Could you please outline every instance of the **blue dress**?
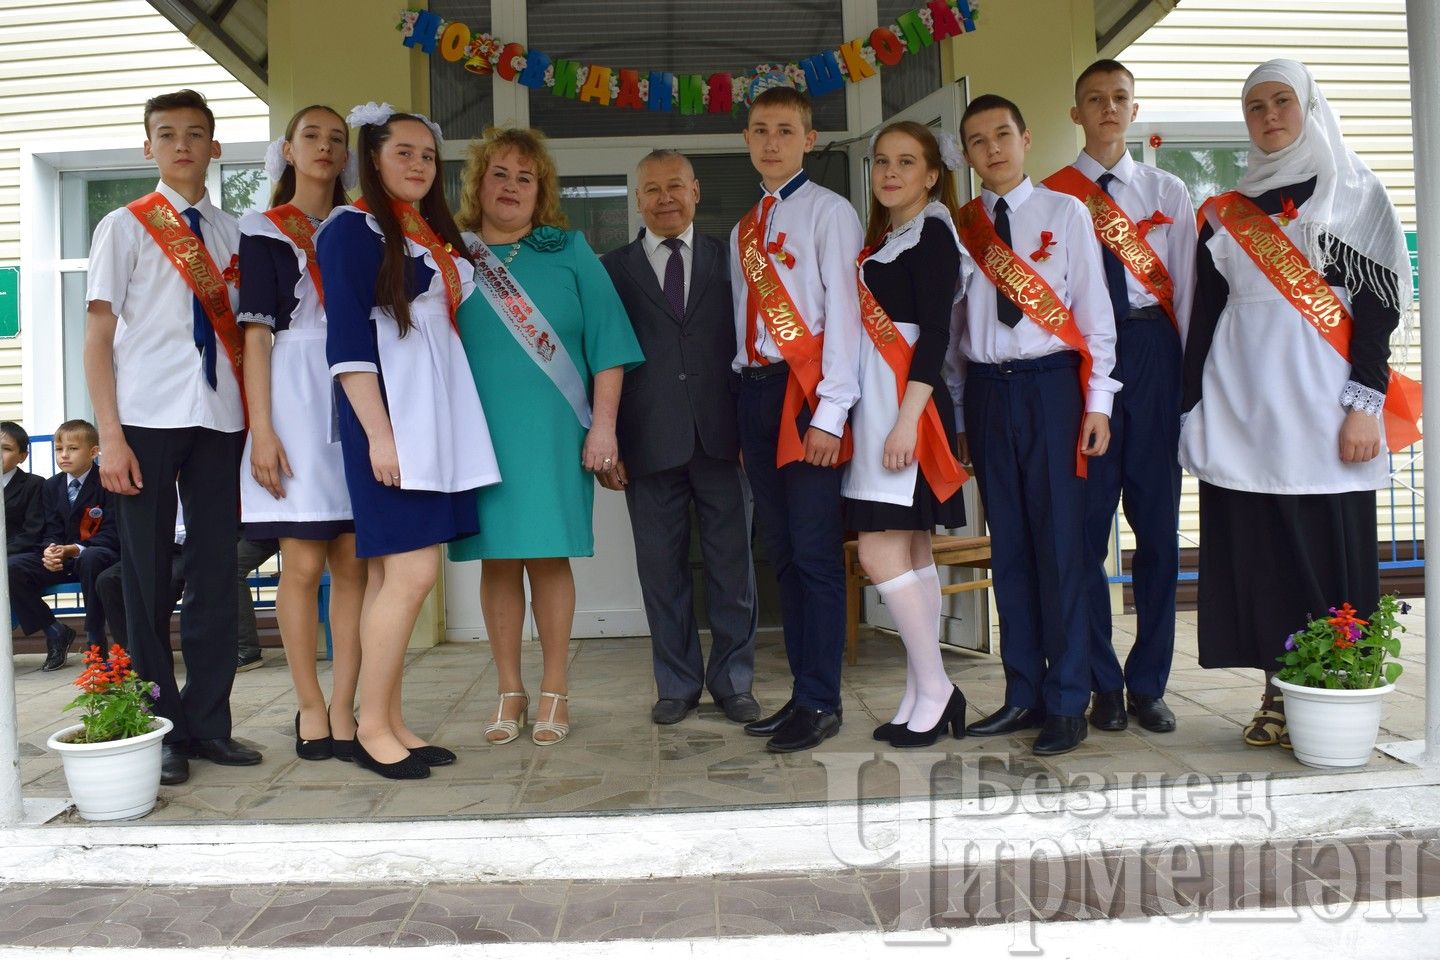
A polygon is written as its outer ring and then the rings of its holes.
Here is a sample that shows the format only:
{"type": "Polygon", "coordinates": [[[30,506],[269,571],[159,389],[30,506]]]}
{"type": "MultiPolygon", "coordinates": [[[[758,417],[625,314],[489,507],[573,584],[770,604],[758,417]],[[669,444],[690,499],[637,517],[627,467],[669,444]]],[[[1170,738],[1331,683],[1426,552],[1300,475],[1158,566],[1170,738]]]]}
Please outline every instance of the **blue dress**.
{"type": "MultiPolygon", "coordinates": [[[[342,386],[334,386],[337,427],[343,450],[344,470],[354,509],[358,556],[367,557],[401,553],[475,534],[479,528],[474,491],[499,480],[485,420],[459,339],[450,322],[443,283],[423,248],[407,241],[406,289],[415,326],[402,338],[389,311],[375,307],[375,286],[385,246],[373,217],[351,207],[336,208],[317,235],[317,255],[324,278],[328,323],[327,356],[333,376],[352,371],[375,371],[394,431],[401,472],[399,489],[376,482],[370,464],[368,440],[342,386]]],[[[472,289],[470,262],[458,261],[466,293],[472,289]]]]}

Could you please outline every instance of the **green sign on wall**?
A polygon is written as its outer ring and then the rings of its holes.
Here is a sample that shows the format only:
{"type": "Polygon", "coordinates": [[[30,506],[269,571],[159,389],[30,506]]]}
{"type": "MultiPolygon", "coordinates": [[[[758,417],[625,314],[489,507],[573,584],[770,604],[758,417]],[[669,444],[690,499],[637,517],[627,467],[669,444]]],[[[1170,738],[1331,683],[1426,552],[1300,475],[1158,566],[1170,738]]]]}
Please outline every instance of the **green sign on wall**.
{"type": "Polygon", "coordinates": [[[0,267],[0,338],[15,338],[19,333],[19,267],[0,267]]]}

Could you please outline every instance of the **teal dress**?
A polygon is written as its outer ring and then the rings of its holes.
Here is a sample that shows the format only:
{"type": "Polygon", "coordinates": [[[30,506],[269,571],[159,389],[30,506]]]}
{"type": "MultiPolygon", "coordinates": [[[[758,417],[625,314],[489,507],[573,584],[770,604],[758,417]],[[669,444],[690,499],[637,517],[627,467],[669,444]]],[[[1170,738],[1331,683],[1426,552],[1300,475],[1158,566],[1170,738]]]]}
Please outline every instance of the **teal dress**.
{"type": "MultiPolygon", "coordinates": [[[[582,469],[581,458],[586,431],[562,394],[515,340],[479,290],[460,306],[457,325],[488,421],[502,481],[477,492],[480,533],[448,544],[451,560],[592,556],[595,549],[592,524],[595,477],[582,469]]],[[[604,267],[581,233],[540,226],[523,240],[507,268],[558,334],[592,396],[594,373],[621,365],[630,370],[644,359],[623,306],[604,267]]],[[[503,262],[514,248],[507,244],[491,248],[503,262]]]]}

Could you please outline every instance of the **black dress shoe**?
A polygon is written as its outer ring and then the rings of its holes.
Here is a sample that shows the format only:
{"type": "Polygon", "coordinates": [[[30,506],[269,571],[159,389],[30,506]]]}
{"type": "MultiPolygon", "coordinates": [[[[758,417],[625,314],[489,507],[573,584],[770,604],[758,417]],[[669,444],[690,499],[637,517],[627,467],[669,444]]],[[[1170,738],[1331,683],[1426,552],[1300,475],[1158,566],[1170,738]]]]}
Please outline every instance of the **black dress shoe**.
{"type": "Polygon", "coordinates": [[[295,751],[298,757],[305,760],[318,761],[329,759],[334,756],[334,741],[330,736],[309,740],[303,739],[300,734],[300,714],[298,710],[295,719],[295,751]]]}
{"type": "Polygon", "coordinates": [[[415,748],[408,748],[411,757],[420,761],[430,767],[453,765],[458,758],[456,754],[448,749],[434,745],[427,745],[415,748]]]}
{"type": "Polygon", "coordinates": [[[792,708],[790,719],[767,741],[766,750],[773,753],[790,753],[812,749],[837,733],[841,725],[841,719],[838,713],[796,706],[792,708]]]}
{"type": "Polygon", "coordinates": [[[1044,711],[1036,708],[1021,708],[1007,705],[981,720],[971,724],[966,728],[968,735],[984,737],[1002,735],[1041,726],[1045,720],[1044,711]]]}
{"type": "Polygon", "coordinates": [[[770,716],[747,723],[743,729],[745,734],[757,737],[771,737],[788,722],[795,708],[793,697],[770,716]]]}
{"type": "Polygon", "coordinates": [[[354,741],[354,761],[360,766],[389,779],[403,780],[424,779],[430,777],[430,768],[427,764],[411,755],[407,755],[404,759],[391,763],[382,763],[374,759],[365,749],[357,736],[354,741]]]}
{"type": "Polygon", "coordinates": [[[243,745],[230,737],[192,741],[190,753],[192,758],[205,759],[220,765],[240,766],[257,765],[263,760],[259,752],[243,745]]]}
{"type": "Polygon", "coordinates": [[[165,785],[175,785],[185,783],[189,778],[190,774],[188,761],[183,746],[176,744],[162,744],[160,784],[165,785]]]}
{"type": "Polygon", "coordinates": [[[917,731],[911,729],[906,725],[900,727],[890,738],[891,745],[897,748],[922,748],[934,745],[948,728],[955,739],[963,738],[966,734],[964,723],[966,699],[958,687],[953,687],[952,693],[936,725],[929,730],[917,731]]]}
{"type": "Polygon", "coordinates": [[[761,707],[751,693],[746,692],[732,695],[717,701],[727,719],[736,723],[749,723],[761,718],[761,707]]]}
{"type": "Polygon", "coordinates": [[[1160,697],[1149,697],[1131,694],[1129,698],[1129,712],[1135,715],[1140,726],[1148,731],[1161,733],[1175,731],[1177,724],[1175,715],[1160,697]]]}
{"type": "Polygon", "coordinates": [[[67,663],[69,649],[76,637],[76,631],[67,625],[57,621],[54,625],[57,629],[53,631],[46,631],[46,642],[47,656],[41,668],[45,673],[60,669],[67,663]]]}
{"type": "Polygon", "coordinates": [[[1044,756],[1064,754],[1077,748],[1087,735],[1086,721],[1084,716],[1074,717],[1050,714],[1046,719],[1043,726],[1034,743],[1032,751],[1035,755],[1044,756]]]}
{"type": "Polygon", "coordinates": [[[699,700],[689,700],[670,698],[663,698],[658,700],[652,708],[651,717],[653,722],[660,725],[671,725],[682,721],[688,713],[697,706],[699,700]]]}
{"type": "Polygon", "coordinates": [[[1113,692],[1095,693],[1089,715],[1089,722],[1098,729],[1105,731],[1124,731],[1128,725],[1123,692],[1118,690],[1113,692]]]}

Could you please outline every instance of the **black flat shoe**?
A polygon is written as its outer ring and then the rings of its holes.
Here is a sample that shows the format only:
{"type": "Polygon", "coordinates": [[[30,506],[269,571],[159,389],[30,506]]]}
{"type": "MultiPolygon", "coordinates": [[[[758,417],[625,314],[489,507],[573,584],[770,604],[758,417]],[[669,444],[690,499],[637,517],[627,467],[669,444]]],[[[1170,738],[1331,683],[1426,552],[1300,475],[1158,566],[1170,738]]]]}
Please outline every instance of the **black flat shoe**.
{"type": "Polygon", "coordinates": [[[1067,753],[1077,748],[1086,739],[1087,729],[1085,716],[1071,717],[1052,714],[1046,718],[1045,722],[1033,745],[1032,752],[1038,756],[1049,756],[1067,753]]]}
{"type": "Polygon", "coordinates": [[[354,741],[353,759],[358,765],[389,779],[400,780],[424,779],[430,777],[430,769],[427,764],[411,755],[407,755],[404,759],[393,763],[382,763],[376,760],[366,751],[357,735],[354,741]]]}
{"type": "Polygon", "coordinates": [[[188,781],[190,774],[188,758],[182,745],[176,744],[163,744],[161,756],[161,771],[160,784],[165,785],[178,785],[188,781]]]}
{"type": "Polygon", "coordinates": [[[220,765],[237,766],[255,765],[262,762],[262,755],[257,751],[241,744],[232,738],[226,737],[192,741],[190,752],[191,758],[204,759],[220,765]]]}
{"type": "Polygon", "coordinates": [[[1126,730],[1128,723],[1124,696],[1121,690],[1111,692],[1095,693],[1089,715],[1089,722],[1099,730],[1113,732],[1126,730]]]}
{"type": "Polygon", "coordinates": [[[47,657],[40,669],[44,672],[50,672],[61,668],[67,663],[69,650],[76,637],[76,631],[67,625],[57,621],[58,630],[56,636],[52,637],[47,633],[46,638],[47,657]]]}
{"type": "Polygon", "coordinates": [[[749,723],[758,720],[761,715],[761,707],[751,693],[746,692],[733,695],[717,701],[727,720],[737,723],[749,723]]]}
{"type": "Polygon", "coordinates": [[[1002,735],[1041,726],[1045,718],[1043,710],[1031,708],[1020,708],[1007,705],[981,720],[969,725],[966,730],[970,735],[984,737],[1002,735]]]}
{"type": "Polygon", "coordinates": [[[772,737],[790,718],[795,708],[794,702],[792,698],[770,716],[748,723],[742,728],[745,734],[757,737],[772,737]]]}
{"type": "Polygon", "coordinates": [[[295,751],[297,756],[302,759],[312,761],[320,761],[332,758],[334,754],[334,741],[330,736],[309,740],[303,739],[300,734],[300,713],[298,710],[295,717],[295,751]]]}
{"type": "Polygon", "coordinates": [[[420,761],[430,767],[451,765],[458,759],[455,753],[445,748],[434,745],[427,745],[417,748],[408,748],[411,757],[420,761]]]}
{"type": "Polygon", "coordinates": [[[354,757],[355,739],[344,739],[332,738],[332,754],[333,758],[344,762],[354,762],[354,757]]]}
{"type": "Polygon", "coordinates": [[[933,746],[948,726],[953,737],[957,739],[966,737],[964,722],[966,703],[965,697],[958,687],[952,687],[953,691],[936,725],[928,731],[914,731],[903,725],[890,737],[890,744],[897,748],[920,748],[933,746]]]}
{"type": "Polygon", "coordinates": [[[695,709],[698,703],[698,698],[694,700],[674,698],[662,698],[657,701],[652,708],[651,715],[652,722],[659,725],[673,725],[683,720],[691,710],[695,709]]]}
{"type": "Polygon", "coordinates": [[[789,720],[766,742],[766,751],[773,753],[790,753],[812,749],[837,733],[841,725],[841,719],[837,713],[801,707],[793,707],[789,720]]]}
{"type": "Polygon", "coordinates": [[[1168,706],[1164,703],[1163,698],[1130,695],[1128,711],[1135,715],[1140,726],[1148,731],[1160,733],[1175,731],[1177,724],[1175,716],[1168,706]]]}

